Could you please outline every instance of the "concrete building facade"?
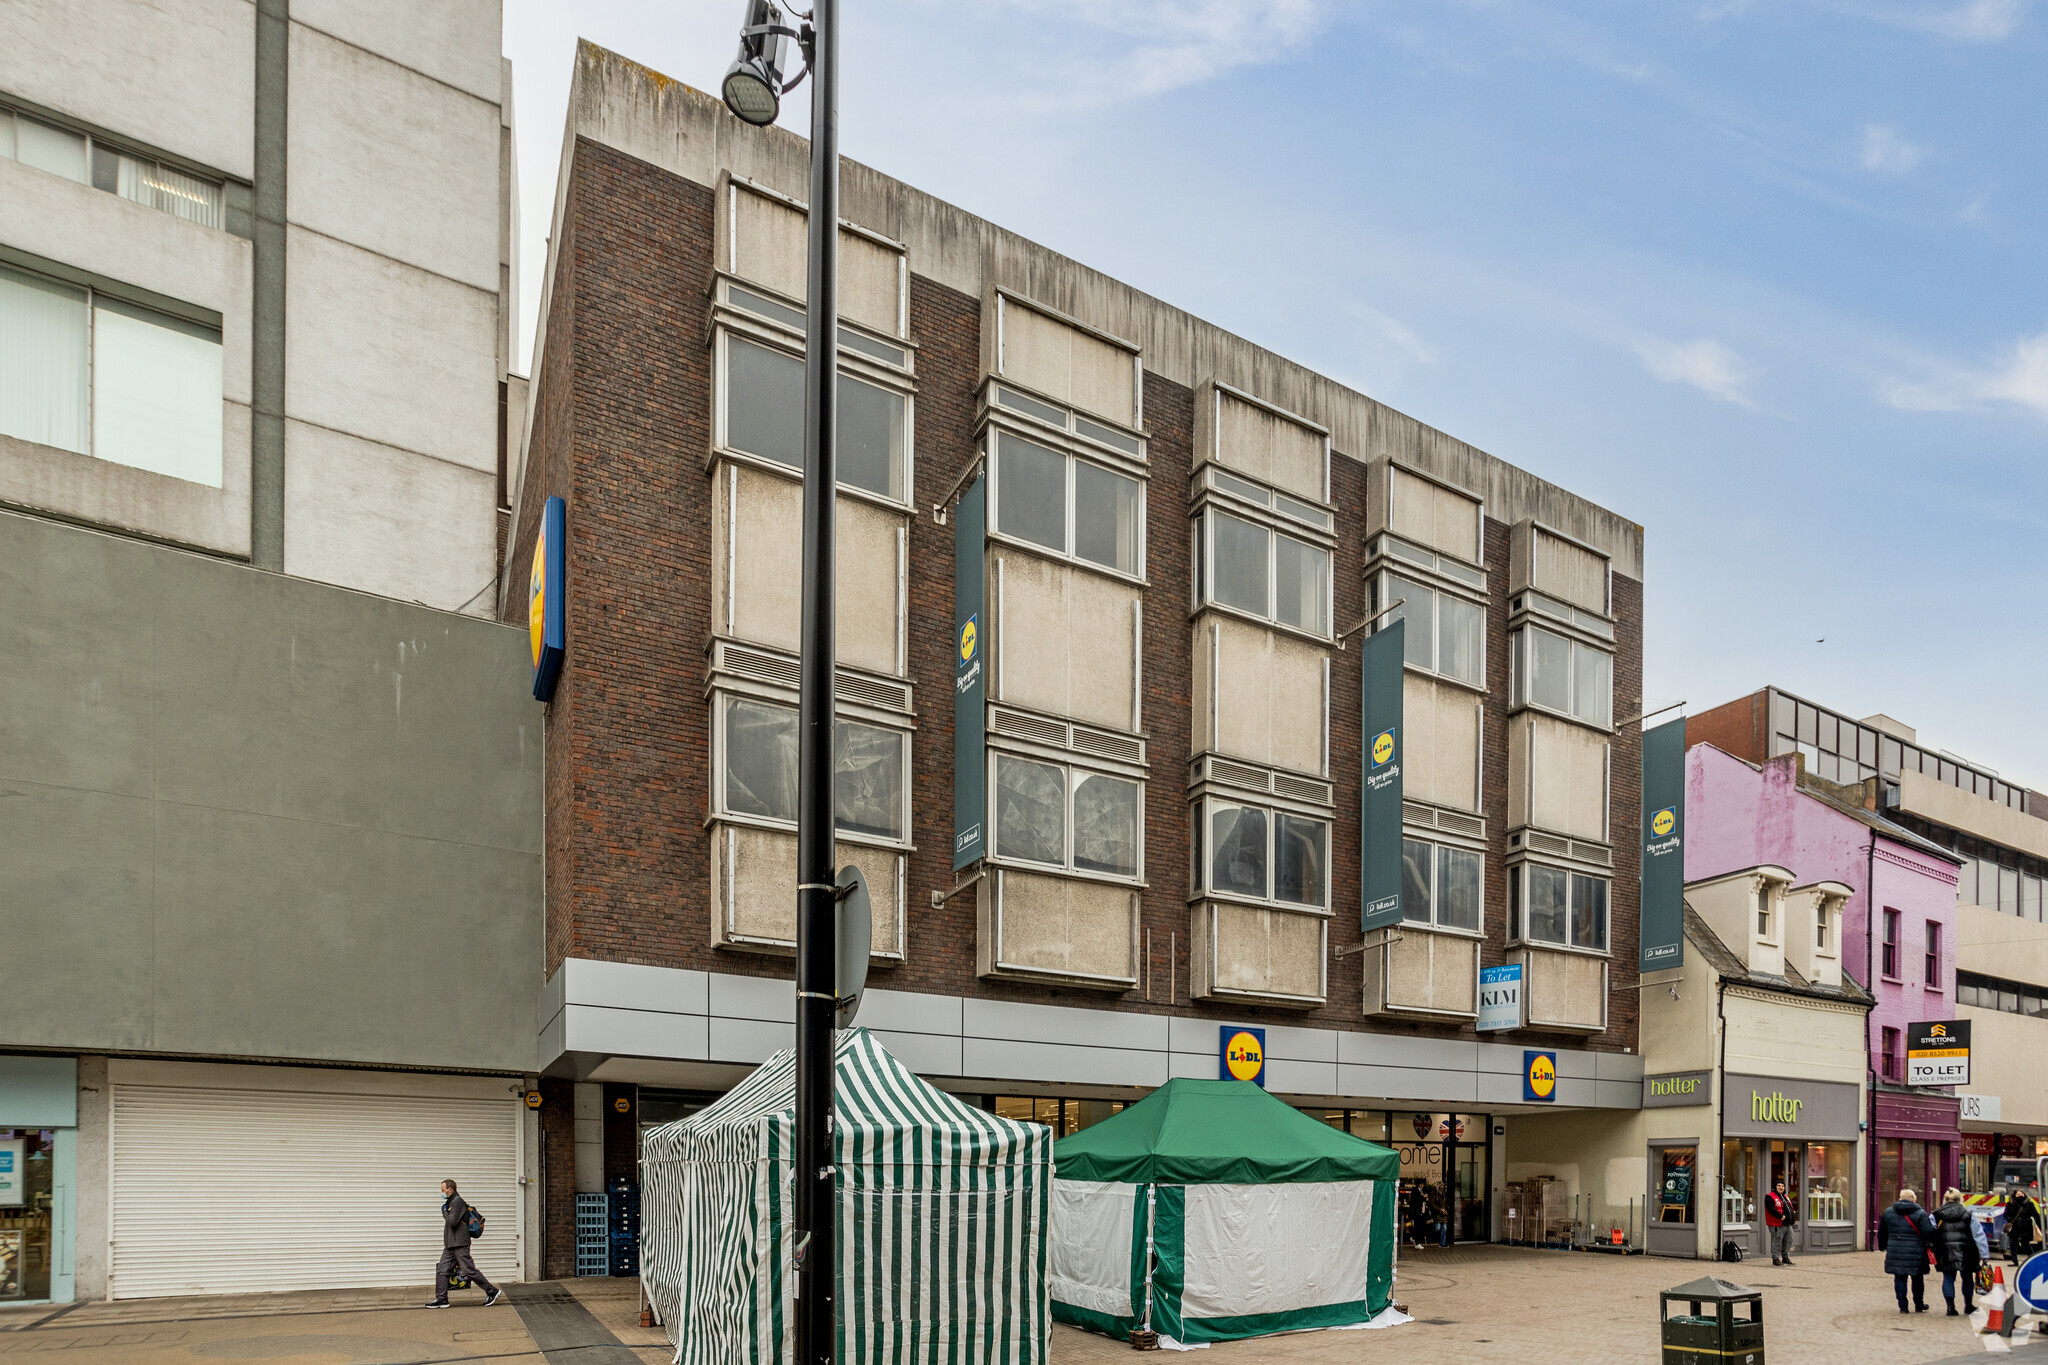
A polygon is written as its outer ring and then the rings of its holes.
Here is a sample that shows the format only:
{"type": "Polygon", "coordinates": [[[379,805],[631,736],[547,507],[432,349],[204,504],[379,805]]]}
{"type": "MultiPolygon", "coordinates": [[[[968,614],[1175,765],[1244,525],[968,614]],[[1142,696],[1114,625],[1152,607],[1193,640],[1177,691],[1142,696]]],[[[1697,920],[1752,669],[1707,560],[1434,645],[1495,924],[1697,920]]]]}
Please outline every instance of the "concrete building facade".
{"type": "Polygon", "coordinates": [[[521,1099],[532,1080],[531,980],[540,962],[540,726],[503,680],[527,648],[494,614],[513,350],[510,91],[495,0],[421,7],[339,0],[179,0],[118,7],[44,0],[9,7],[0,54],[0,575],[0,917],[16,976],[0,1005],[0,1158],[0,1301],[420,1283],[435,1256],[439,1177],[456,1172],[493,1219],[486,1266],[515,1278],[530,1258],[538,1129],[521,1099]],[[243,1218],[252,1185],[289,1192],[289,1219],[243,1218]]]}
{"type": "MultiPolygon", "coordinates": [[[[1397,1143],[1435,1235],[1502,1237],[1511,1163],[1634,1111],[1640,1096],[1635,983],[1640,740],[1629,718],[1640,709],[1642,531],[1633,523],[1217,328],[854,162],[842,169],[839,563],[840,852],[875,888],[874,967],[862,1021],[937,1084],[1071,1129],[1175,1075],[1216,1075],[1223,1035],[1262,1028],[1269,1088],[1353,1131],[1397,1143]],[[1361,698],[1356,623],[1398,599],[1407,622],[1403,928],[1360,937],[1361,698]],[[964,563],[984,579],[986,856],[953,868],[955,581],[964,563]],[[1528,992],[1518,1029],[1478,1033],[1480,971],[1520,965],[1528,992]],[[961,497],[980,500],[987,526],[965,539],[961,497]],[[1537,1055],[1560,1079],[1529,1088],[1537,1055]]],[[[517,622],[544,501],[566,502],[567,662],[546,713],[546,965],[536,1015],[549,1175],[549,1270],[563,1273],[572,1196],[631,1170],[635,1126],[698,1104],[790,1039],[802,318],[807,148],[800,138],[738,125],[714,99],[587,44],[576,60],[501,612],[517,622]]]]}

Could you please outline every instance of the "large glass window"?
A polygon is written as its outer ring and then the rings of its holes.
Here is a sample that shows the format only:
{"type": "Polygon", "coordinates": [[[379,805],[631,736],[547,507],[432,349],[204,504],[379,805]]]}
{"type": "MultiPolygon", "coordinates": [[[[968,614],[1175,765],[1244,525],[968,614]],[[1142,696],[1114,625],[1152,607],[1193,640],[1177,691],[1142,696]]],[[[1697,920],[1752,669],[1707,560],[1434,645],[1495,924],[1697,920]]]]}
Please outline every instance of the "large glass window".
{"type": "Polygon", "coordinates": [[[1130,575],[1141,573],[1143,501],[1139,480],[1003,431],[996,433],[995,479],[997,532],[1130,575]]]}
{"type": "MultiPolygon", "coordinates": [[[[797,819],[797,713],[794,708],[732,696],[723,697],[723,740],[722,809],[728,813],[794,823],[797,819]]],[[[834,796],[836,830],[902,842],[907,820],[904,780],[907,736],[898,731],[842,720],[834,726],[835,769],[834,796]]]]}
{"type": "Polygon", "coordinates": [[[125,303],[91,290],[0,266],[0,433],[217,488],[222,484],[222,348],[219,330],[125,303]]]}
{"type": "Polygon", "coordinates": [[[221,227],[223,190],[220,183],[187,174],[155,161],[124,152],[81,134],[61,129],[0,108],[0,156],[21,162],[206,227],[221,227]]]}
{"type": "Polygon", "coordinates": [[[1404,644],[1404,662],[1473,685],[1484,685],[1484,608],[1463,598],[1438,591],[1419,582],[1390,574],[1382,576],[1382,604],[1404,603],[1385,616],[1381,628],[1399,619],[1407,622],[1404,644]]]}
{"type": "MultiPolygon", "coordinates": [[[[1198,873],[1203,873],[1208,893],[1319,908],[1328,903],[1328,821],[1287,811],[1212,799],[1206,803],[1206,838],[1198,843],[1198,873]],[[1206,868],[1201,867],[1201,849],[1207,849],[1206,868]]],[[[1198,812],[1197,827],[1199,834],[1202,818],[1198,812]]]]}
{"type": "MultiPolygon", "coordinates": [[[[803,358],[730,335],[726,342],[725,383],[725,446],[801,470],[805,463],[803,358]]],[[[900,501],[903,497],[906,445],[905,396],[842,373],[837,388],[839,432],[838,483],[900,501]]]]}
{"type": "Polygon", "coordinates": [[[1408,922],[1476,933],[1481,927],[1482,904],[1481,879],[1483,861],[1479,852],[1412,839],[1403,839],[1403,916],[1408,922]]]}
{"type": "Polygon", "coordinates": [[[1511,636],[1511,705],[1532,704],[1606,729],[1612,721],[1612,656],[1603,651],[1535,626],[1525,626],[1511,636]]]}
{"type": "Polygon", "coordinates": [[[1142,813],[1140,784],[1133,780],[1000,753],[996,756],[994,837],[997,857],[1133,879],[1141,874],[1142,813]]]}
{"type": "Polygon", "coordinates": [[[1526,863],[1510,869],[1511,937],[1532,942],[1605,953],[1609,943],[1609,880],[1538,863],[1526,863]]]}
{"type": "Polygon", "coordinates": [[[1330,634],[1330,556],[1327,550],[1244,519],[1213,510],[1205,514],[1205,599],[1317,635],[1330,634]]]}

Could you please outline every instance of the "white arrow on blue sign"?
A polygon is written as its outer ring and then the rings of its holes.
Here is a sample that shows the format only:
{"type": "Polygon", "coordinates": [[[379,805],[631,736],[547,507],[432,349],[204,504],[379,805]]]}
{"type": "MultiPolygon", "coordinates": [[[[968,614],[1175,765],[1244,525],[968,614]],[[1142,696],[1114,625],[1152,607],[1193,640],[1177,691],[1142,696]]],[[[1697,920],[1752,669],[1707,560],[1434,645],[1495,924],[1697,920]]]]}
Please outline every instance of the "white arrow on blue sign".
{"type": "Polygon", "coordinates": [[[2019,1269],[2014,1280],[2014,1292],[2031,1308],[2036,1312],[2048,1313],[2048,1251],[2032,1255],[2019,1269]]]}

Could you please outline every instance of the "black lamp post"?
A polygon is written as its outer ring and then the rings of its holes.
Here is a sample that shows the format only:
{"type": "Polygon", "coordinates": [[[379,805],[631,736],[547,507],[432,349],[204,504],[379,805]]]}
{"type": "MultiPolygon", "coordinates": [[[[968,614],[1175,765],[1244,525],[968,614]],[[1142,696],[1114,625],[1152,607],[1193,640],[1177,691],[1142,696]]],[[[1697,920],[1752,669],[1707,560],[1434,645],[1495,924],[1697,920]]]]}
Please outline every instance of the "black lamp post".
{"type": "Polygon", "coordinates": [[[838,0],[814,0],[814,13],[800,30],[791,30],[772,0],[750,0],[738,57],[723,80],[722,98],[736,118],[758,126],[774,122],[782,95],[804,77],[783,83],[789,38],[801,42],[813,83],[808,236],[800,691],[796,980],[796,1138],[794,1196],[796,1365],[830,1365],[835,1357],[836,1222],[830,1129],[834,1084],[834,1025],[837,1002],[834,808],[836,421],[838,220],[837,53],[838,0]]]}

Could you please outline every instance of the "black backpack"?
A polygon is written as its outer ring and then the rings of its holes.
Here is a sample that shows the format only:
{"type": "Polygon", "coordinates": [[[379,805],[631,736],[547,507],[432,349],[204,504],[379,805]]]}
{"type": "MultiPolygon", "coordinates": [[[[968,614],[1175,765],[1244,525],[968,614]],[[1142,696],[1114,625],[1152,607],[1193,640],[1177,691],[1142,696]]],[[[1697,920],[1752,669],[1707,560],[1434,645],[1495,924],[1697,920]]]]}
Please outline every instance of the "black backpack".
{"type": "Polygon", "coordinates": [[[486,1218],[473,1206],[469,1206],[466,1221],[466,1229],[471,1239],[480,1238],[483,1233],[486,1218]]]}

